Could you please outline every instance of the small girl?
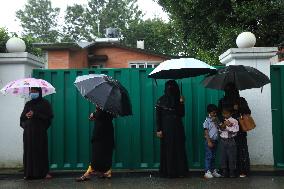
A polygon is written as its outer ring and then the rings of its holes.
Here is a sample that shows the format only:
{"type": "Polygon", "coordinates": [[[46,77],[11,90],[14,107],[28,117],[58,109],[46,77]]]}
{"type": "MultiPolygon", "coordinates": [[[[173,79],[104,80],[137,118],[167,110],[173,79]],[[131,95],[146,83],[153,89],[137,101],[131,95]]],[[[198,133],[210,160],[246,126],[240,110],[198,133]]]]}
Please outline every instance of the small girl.
{"type": "Polygon", "coordinates": [[[221,155],[221,167],[223,171],[223,175],[224,177],[228,177],[230,176],[231,178],[236,177],[236,164],[237,152],[237,148],[235,140],[235,136],[236,136],[239,129],[238,121],[236,119],[232,118],[232,114],[233,110],[231,106],[223,106],[222,109],[222,115],[224,119],[224,124],[223,122],[220,126],[220,135],[221,141],[220,139],[221,155]]]}

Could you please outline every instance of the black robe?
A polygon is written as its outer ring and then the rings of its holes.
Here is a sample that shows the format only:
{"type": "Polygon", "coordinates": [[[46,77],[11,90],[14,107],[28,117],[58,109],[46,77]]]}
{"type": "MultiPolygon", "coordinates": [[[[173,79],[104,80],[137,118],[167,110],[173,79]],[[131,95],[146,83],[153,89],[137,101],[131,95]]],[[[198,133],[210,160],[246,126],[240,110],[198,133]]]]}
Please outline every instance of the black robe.
{"type": "Polygon", "coordinates": [[[113,120],[113,116],[109,113],[108,112],[97,109],[98,110],[94,113],[95,121],[94,119],[95,123],[93,130],[92,143],[92,160],[91,164],[93,169],[97,172],[101,172],[103,173],[107,171],[111,168],[112,164],[112,157],[114,146],[114,132],[112,120],[113,120]]]}
{"type": "MultiPolygon", "coordinates": [[[[248,149],[247,140],[247,134],[246,132],[241,130],[241,126],[238,132],[236,138],[235,136],[235,140],[237,147],[237,173],[240,174],[249,174],[250,170],[250,161],[248,149]]],[[[235,119],[239,120],[241,114],[242,115],[247,114],[251,114],[251,111],[245,98],[241,97],[237,98],[236,100],[232,100],[224,97],[225,98],[220,99],[219,104],[219,108],[218,106],[219,112],[220,120],[224,120],[223,119],[221,115],[223,105],[234,107],[234,105],[237,105],[238,109],[233,111],[232,117],[235,119]]]]}
{"type": "Polygon", "coordinates": [[[40,97],[38,99],[32,100],[26,103],[23,111],[20,118],[20,125],[24,130],[23,136],[24,150],[23,158],[24,170],[24,176],[28,179],[37,179],[44,178],[49,171],[48,152],[48,141],[47,130],[51,124],[51,120],[53,117],[52,109],[48,101],[40,97]],[[29,119],[25,116],[29,111],[33,111],[34,113],[33,117],[29,119]]]}
{"type": "Polygon", "coordinates": [[[185,134],[182,119],[185,113],[184,108],[184,104],[179,103],[177,107],[169,107],[170,101],[166,95],[163,95],[158,101],[156,108],[157,131],[162,131],[163,136],[160,141],[160,175],[163,177],[168,177],[170,178],[187,176],[186,175],[188,172],[187,158],[185,148],[185,134]]]}

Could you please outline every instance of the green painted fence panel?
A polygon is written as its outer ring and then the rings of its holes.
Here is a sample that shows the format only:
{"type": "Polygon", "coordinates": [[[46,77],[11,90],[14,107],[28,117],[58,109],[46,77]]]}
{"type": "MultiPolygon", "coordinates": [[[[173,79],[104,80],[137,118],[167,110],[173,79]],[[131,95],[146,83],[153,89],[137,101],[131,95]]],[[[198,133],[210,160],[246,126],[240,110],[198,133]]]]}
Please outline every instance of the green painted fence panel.
{"type": "Polygon", "coordinates": [[[271,67],[271,97],[272,119],[272,123],[273,143],[274,165],[277,168],[284,168],[284,147],[283,149],[284,143],[283,139],[284,137],[284,84],[284,66],[282,65],[274,65],[272,66],[271,67]]]}
{"type": "MultiPolygon", "coordinates": [[[[51,83],[56,89],[57,93],[46,97],[51,102],[55,116],[49,131],[49,157],[51,169],[60,170],[67,170],[84,169],[88,166],[91,156],[91,145],[90,141],[94,123],[88,120],[89,114],[94,111],[94,105],[90,103],[81,96],[73,84],[77,76],[92,73],[101,73],[106,74],[120,81],[124,87],[128,90],[131,99],[133,112],[132,116],[116,118],[114,121],[115,135],[115,148],[113,158],[113,169],[157,169],[159,166],[159,151],[160,145],[159,140],[155,135],[156,128],[155,121],[155,111],[154,107],[157,100],[164,92],[164,85],[166,80],[154,80],[146,77],[153,69],[84,69],[52,70],[34,70],[33,77],[44,79],[51,83]]],[[[185,105],[186,115],[183,120],[186,134],[186,147],[188,158],[188,162],[191,169],[200,169],[204,167],[204,137],[202,125],[206,115],[206,105],[210,103],[218,104],[218,99],[222,97],[222,91],[212,90],[204,88],[201,83],[203,76],[198,77],[178,80],[179,85],[182,86],[182,92],[185,99],[185,105]]]]}

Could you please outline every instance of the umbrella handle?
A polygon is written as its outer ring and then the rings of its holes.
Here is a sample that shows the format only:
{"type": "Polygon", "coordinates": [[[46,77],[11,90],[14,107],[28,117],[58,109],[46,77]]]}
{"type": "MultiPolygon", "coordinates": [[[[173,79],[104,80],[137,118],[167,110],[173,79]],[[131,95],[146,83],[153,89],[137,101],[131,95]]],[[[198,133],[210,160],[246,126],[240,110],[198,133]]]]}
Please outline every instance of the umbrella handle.
{"type": "Polygon", "coordinates": [[[158,80],[154,79],[156,86],[158,85],[157,82],[157,81],[158,80]]]}

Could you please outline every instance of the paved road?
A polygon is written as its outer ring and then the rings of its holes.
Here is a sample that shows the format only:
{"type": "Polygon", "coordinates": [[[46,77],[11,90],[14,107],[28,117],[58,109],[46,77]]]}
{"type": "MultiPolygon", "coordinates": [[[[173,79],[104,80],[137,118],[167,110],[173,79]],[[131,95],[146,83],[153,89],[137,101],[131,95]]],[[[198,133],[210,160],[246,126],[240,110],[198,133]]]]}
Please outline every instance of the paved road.
{"type": "Polygon", "coordinates": [[[92,180],[82,183],[78,183],[74,181],[74,178],[79,175],[74,174],[68,175],[55,175],[55,178],[48,180],[38,180],[26,181],[22,179],[20,175],[15,176],[11,175],[0,175],[0,188],[7,189],[56,189],[54,188],[63,189],[101,189],[105,188],[110,189],[114,188],[117,189],[149,189],[153,188],[158,189],[168,189],[166,188],[177,189],[185,188],[194,189],[263,189],[277,189],[284,188],[284,176],[252,176],[248,178],[222,179],[224,178],[206,180],[198,176],[193,176],[185,178],[173,179],[167,179],[161,178],[147,174],[134,174],[114,175],[112,179],[101,179],[93,178],[92,180]]]}

